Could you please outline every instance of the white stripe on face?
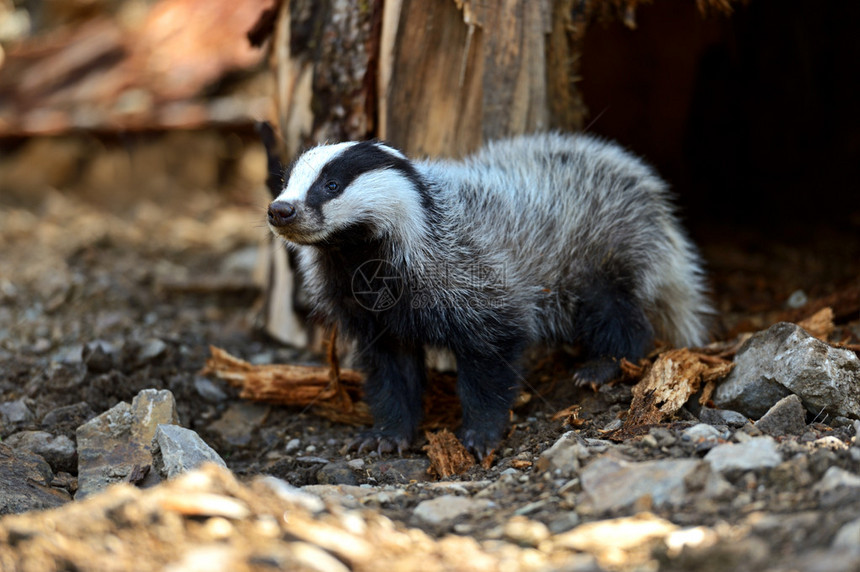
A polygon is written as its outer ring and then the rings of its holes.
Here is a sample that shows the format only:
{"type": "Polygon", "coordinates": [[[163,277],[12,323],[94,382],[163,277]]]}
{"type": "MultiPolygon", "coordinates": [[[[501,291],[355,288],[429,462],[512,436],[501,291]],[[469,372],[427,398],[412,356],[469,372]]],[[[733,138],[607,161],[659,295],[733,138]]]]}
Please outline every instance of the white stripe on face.
{"type": "Polygon", "coordinates": [[[296,202],[304,200],[310,187],[317,178],[325,165],[348,148],[356,144],[356,142],[347,142],[337,144],[314,147],[301,155],[297,160],[290,174],[286,187],[275,201],[296,202]]]}

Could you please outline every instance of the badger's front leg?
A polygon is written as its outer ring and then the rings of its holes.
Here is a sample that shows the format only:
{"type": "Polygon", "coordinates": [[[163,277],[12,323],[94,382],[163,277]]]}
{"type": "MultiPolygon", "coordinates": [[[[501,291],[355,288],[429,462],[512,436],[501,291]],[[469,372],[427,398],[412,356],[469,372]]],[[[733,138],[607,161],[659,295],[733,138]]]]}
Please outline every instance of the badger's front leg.
{"type": "Polygon", "coordinates": [[[489,351],[485,348],[478,352],[472,351],[457,351],[458,389],[463,412],[462,424],[459,434],[460,439],[464,446],[482,460],[498,445],[508,424],[510,410],[518,394],[520,373],[517,368],[524,344],[520,339],[510,339],[496,345],[489,351]]]}
{"type": "Polygon", "coordinates": [[[426,383],[425,354],[422,346],[409,346],[387,336],[383,336],[358,347],[358,360],[366,376],[364,387],[366,400],[370,407],[374,420],[373,428],[360,434],[350,446],[360,451],[375,449],[381,454],[396,450],[402,454],[411,444],[422,416],[422,398],[426,383]]]}

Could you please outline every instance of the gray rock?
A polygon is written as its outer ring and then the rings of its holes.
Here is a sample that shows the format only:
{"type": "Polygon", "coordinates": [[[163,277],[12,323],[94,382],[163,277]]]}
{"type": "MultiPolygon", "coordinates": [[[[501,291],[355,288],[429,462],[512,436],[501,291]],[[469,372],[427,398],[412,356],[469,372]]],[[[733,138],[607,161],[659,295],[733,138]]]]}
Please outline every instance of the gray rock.
{"type": "Polygon", "coordinates": [[[725,435],[711,425],[703,423],[700,423],[685,429],[681,432],[682,440],[691,441],[695,443],[704,442],[716,442],[720,439],[725,439],[729,435],[725,435]]]}
{"type": "Polygon", "coordinates": [[[57,408],[47,413],[42,419],[41,426],[43,430],[53,434],[63,434],[67,436],[74,435],[76,428],[95,417],[97,413],[85,402],[79,402],[74,404],[57,408]]]}
{"type": "Polygon", "coordinates": [[[860,518],[850,521],[842,526],[835,536],[832,542],[831,547],[835,549],[846,549],[860,552],[860,518]]]}
{"type": "Polygon", "coordinates": [[[194,381],[194,387],[198,394],[206,401],[212,403],[219,403],[223,401],[227,398],[227,394],[213,381],[203,376],[197,376],[194,381]]]}
{"type": "Polygon", "coordinates": [[[648,434],[654,438],[660,447],[664,446],[669,447],[673,445],[678,441],[673,431],[665,427],[658,427],[650,428],[648,434]]]}
{"type": "Polygon", "coordinates": [[[582,461],[590,457],[591,453],[583,440],[576,431],[568,431],[557,439],[555,443],[541,454],[535,467],[540,471],[550,471],[553,477],[569,478],[580,470],[582,461]]]}
{"type": "Polygon", "coordinates": [[[840,488],[860,489],[860,476],[835,466],[830,466],[819,481],[812,489],[820,493],[828,493],[840,488]]]}
{"type": "Polygon", "coordinates": [[[413,513],[416,518],[425,523],[438,526],[449,526],[458,518],[463,515],[478,512],[492,507],[496,504],[486,499],[473,499],[468,497],[449,495],[444,495],[433,499],[423,501],[417,505],[413,513]]]}
{"type": "Polygon", "coordinates": [[[78,491],[75,498],[82,498],[99,491],[113,483],[123,481],[138,482],[152,465],[151,443],[159,424],[174,424],[178,422],[174,398],[171,391],[148,389],[138,393],[131,405],[123,402],[81,426],[77,430],[78,456],[78,491]]]}
{"type": "Polygon", "coordinates": [[[252,403],[241,402],[231,404],[218,419],[208,426],[208,430],[218,435],[225,443],[238,447],[243,447],[250,443],[254,432],[259,429],[269,410],[268,406],[252,403]]]}
{"type": "Polygon", "coordinates": [[[824,412],[832,416],[842,416],[855,419],[860,418],[860,359],[851,351],[833,347],[811,336],[798,326],[787,323],[778,323],[750,338],[735,356],[735,367],[714,395],[715,402],[721,407],[732,408],[752,417],[761,417],[779,400],[791,393],[798,394],[806,409],[814,413],[824,412]]]}
{"type": "Polygon", "coordinates": [[[51,469],[47,462],[39,456],[26,450],[14,450],[4,443],[0,443],[0,515],[20,513],[38,509],[53,508],[71,500],[68,494],[50,487],[53,477],[51,469]]]}
{"type": "Polygon", "coordinates": [[[718,446],[710,450],[704,458],[716,472],[724,472],[734,470],[751,470],[768,467],[774,467],[782,463],[782,457],[777,448],[776,442],[770,437],[752,437],[746,442],[737,444],[729,443],[718,446]]]}
{"type": "Polygon", "coordinates": [[[83,354],[84,346],[81,344],[73,344],[61,347],[53,356],[54,361],[68,365],[75,365],[83,362],[83,354]]]}
{"type": "Polygon", "coordinates": [[[723,494],[730,486],[718,475],[714,474],[706,463],[695,459],[676,459],[640,462],[632,462],[605,456],[590,463],[582,472],[580,477],[583,493],[582,501],[598,513],[628,508],[644,497],[650,497],[650,503],[655,507],[681,505],[692,488],[696,490],[696,494],[709,498],[723,494]]]}
{"type": "Polygon", "coordinates": [[[813,550],[791,561],[791,565],[780,568],[780,570],[785,570],[809,572],[857,572],[860,568],[860,551],[855,547],[854,549],[822,550],[813,550]]]}
{"type": "Polygon", "coordinates": [[[748,423],[748,418],[744,415],[736,411],[725,409],[715,409],[706,407],[702,407],[698,415],[700,420],[704,423],[712,425],[724,425],[733,428],[737,428],[742,427],[748,423]]]}
{"type": "Polygon", "coordinates": [[[316,476],[318,484],[325,484],[334,485],[338,484],[351,485],[358,485],[359,481],[350,466],[345,462],[335,462],[326,464],[317,471],[316,476]]]}
{"type": "Polygon", "coordinates": [[[854,435],[851,442],[853,447],[860,448],[860,421],[854,421],[853,424],[854,435]]]}
{"type": "Polygon", "coordinates": [[[754,425],[764,433],[772,436],[793,435],[802,435],[806,428],[806,409],[797,395],[791,394],[782,399],[772,406],[754,425]]]}
{"type": "Polygon", "coordinates": [[[429,459],[395,459],[380,461],[370,464],[367,469],[370,476],[379,482],[393,484],[399,483],[406,484],[412,482],[422,482],[431,480],[428,470],[430,466],[429,459]]]}
{"type": "Polygon", "coordinates": [[[104,373],[111,370],[114,365],[114,356],[117,350],[110,344],[101,340],[97,340],[87,344],[83,349],[82,357],[88,371],[96,373],[104,373]]]}
{"type": "Polygon", "coordinates": [[[793,309],[797,309],[803,307],[808,301],[808,296],[803,290],[799,289],[793,292],[786,301],[786,307],[793,309]]]}
{"type": "Polygon", "coordinates": [[[27,398],[21,398],[17,400],[0,403],[0,426],[5,427],[7,431],[13,430],[17,428],[25,426],[34,420],[34,415],[27,403],[31,401],[27,398]]]}
{"type": "Polygon", "coordinates": [[[19,450],[27,450],[40,456],[47,461],[54,471],[75,472],[76,464],[76,448],[74,442],[67,437],[62,435],[56,436],[44,431],[23,431],[11,435],[5,439],[5,443],[12,448],[19,450]]]}
{"type": "Polygon", "coordinates": [[[568,511],[554,518],[549,522],[548,527],[552,534],[559,534],[569,530],[581,523],[581,517],[574,511],[568,511]]]}
{"type": "Polygon", "coordinates": [[[298,456],[295,460],[302,463],[311,464],[319,464],[324,465],[329,463],[329,459],[322,457],[310,455],[304,456],[298,456]]]}
{"type": "Polygon", "coordinates": [[[145,341],[141,346],[138,352],[137,357],[140,363],[147,363],[163,356],[167,349],[167,344],[163,341],[157,338],[153,338],[145,341]]]}
{"type": "Polygon", "coordinates": [[[325,463],[316,474],[318,484],[325,485],[358,485],[358,479],[350,467],[343,461],[332,463],[325,463]]]}
{"type": "Polygon", "coordinates": [[[314,513],[322,512],[325,508],[325,504],[320,497],[293,486],[283,480],[270,476],[259,479],[262,483],[276,494],[281,499],[301,506],[314,513]]]}
{"type": "Polygon", "coordinates": [[[152,444],[153,469],[164,478],[171,479],[183,473],[194,469],[207,462],[211,462],[226,468],[226,464],[216,451],[203,441],[196,432],[173,424],[159,424],[156,429],[152,444]]]}

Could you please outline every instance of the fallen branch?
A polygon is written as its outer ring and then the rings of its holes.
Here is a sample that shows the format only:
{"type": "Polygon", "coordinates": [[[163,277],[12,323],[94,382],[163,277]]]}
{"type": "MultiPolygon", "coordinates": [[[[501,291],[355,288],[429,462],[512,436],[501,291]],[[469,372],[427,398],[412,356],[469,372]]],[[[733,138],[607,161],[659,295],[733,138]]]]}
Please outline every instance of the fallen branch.
{"type": "Polygon", "coordinates": [[[217,347],[209,346],[212,354],[201,373],[219,378],[240,389],[240,398],[270,403],[303,407],[312,407],[315,412],[331,420],[356,425],[370,424],[372,420],[368,407],[363,401],[363,376],[355,370],[341,369],[335,363],[331,366],[310,366],[279,364],[265,365],[255,365],[236,357],[217,347]]]}

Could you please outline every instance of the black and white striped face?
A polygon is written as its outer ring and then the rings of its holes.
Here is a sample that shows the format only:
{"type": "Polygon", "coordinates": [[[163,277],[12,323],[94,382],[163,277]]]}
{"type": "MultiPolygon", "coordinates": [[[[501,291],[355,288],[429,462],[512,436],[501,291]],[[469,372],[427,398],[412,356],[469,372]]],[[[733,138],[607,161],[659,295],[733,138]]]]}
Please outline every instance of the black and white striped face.
{"type": "Polygon", "coordinates": [[[415,217],[421,207],[420,179],[411,162],[397,150],[377,142],[348,142],[312,148],[297,159],[289,173],[286,187],[268,209],[268,223],[274,233],[291,242],[299,244],[318,244],[333,240],[338,234],[350,230],[365,230],[372,236],[381,236],[415,217]]]}

